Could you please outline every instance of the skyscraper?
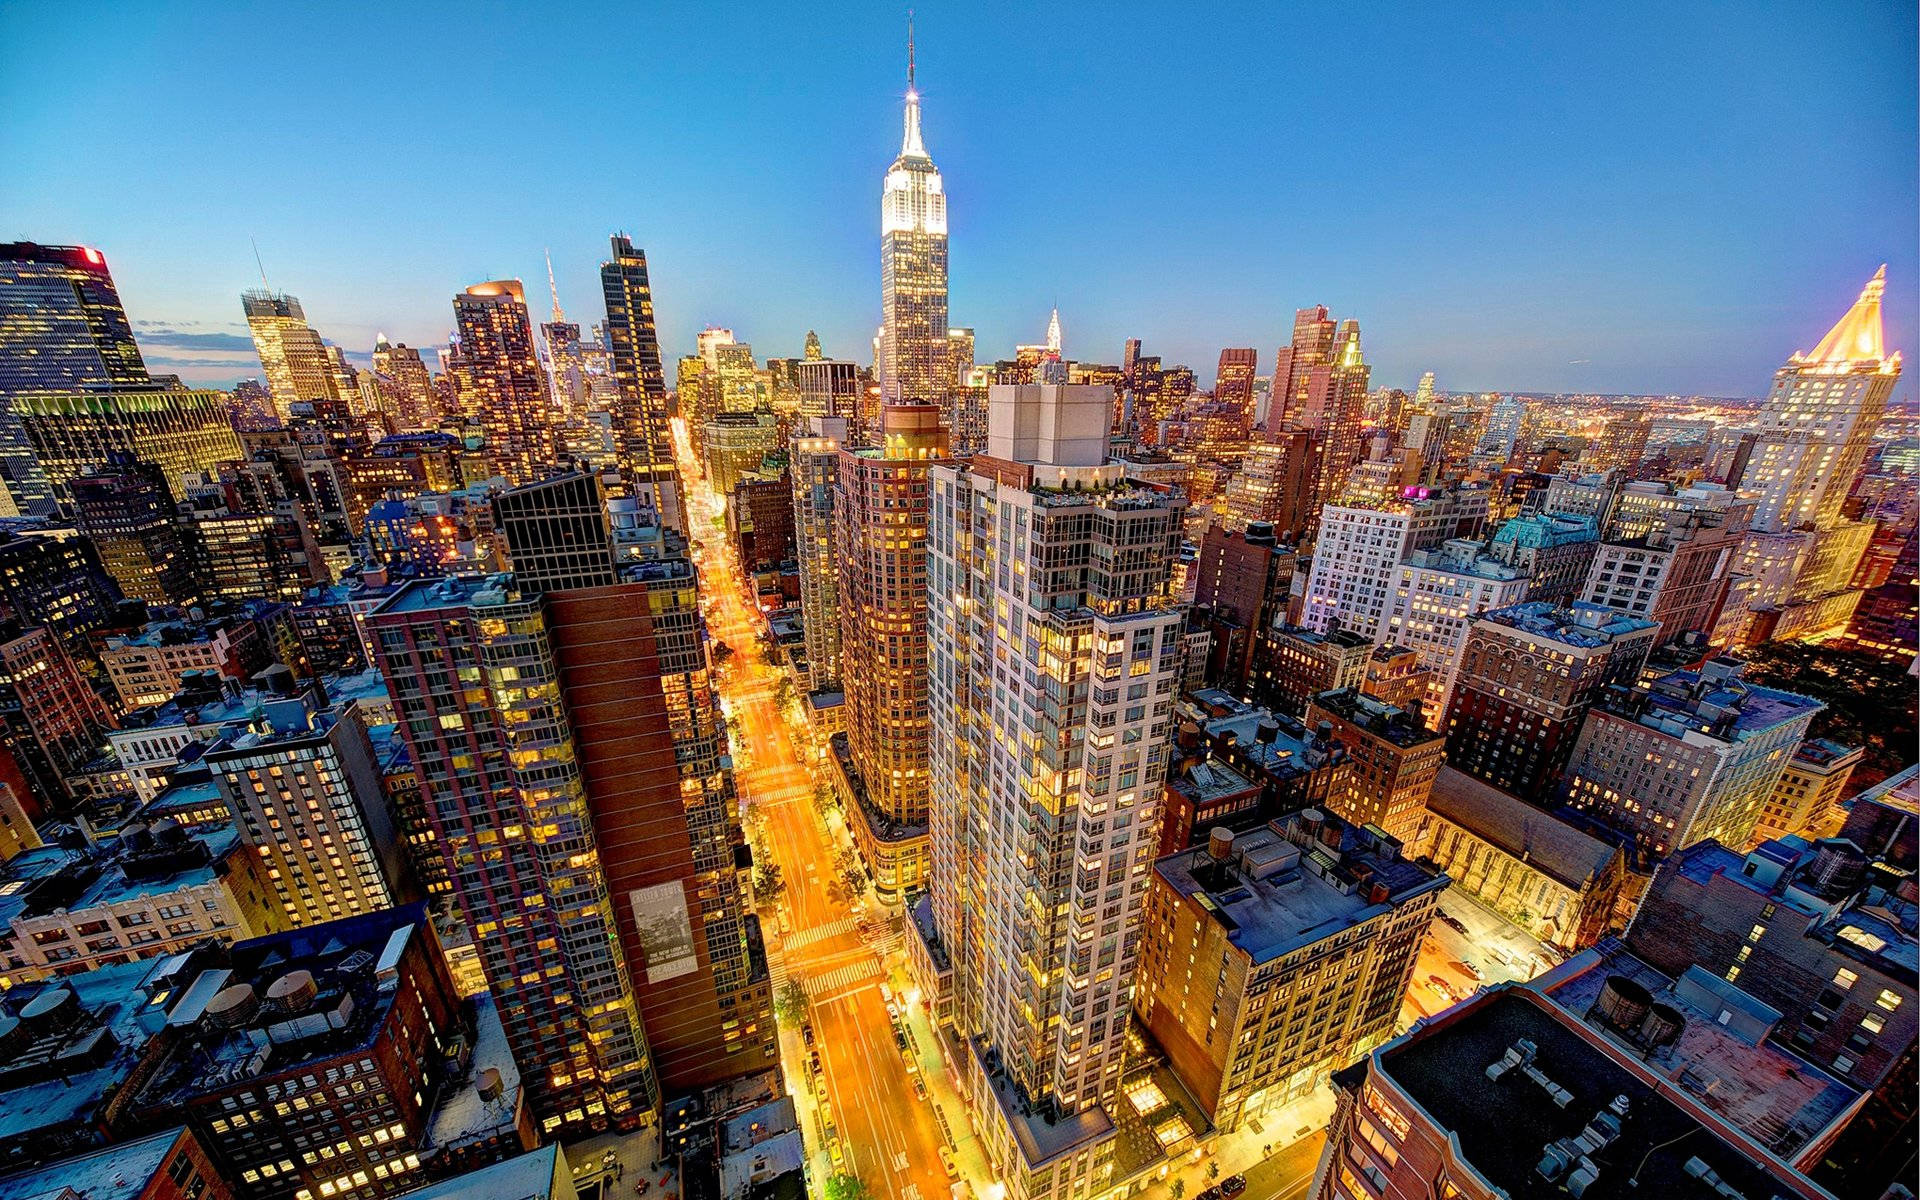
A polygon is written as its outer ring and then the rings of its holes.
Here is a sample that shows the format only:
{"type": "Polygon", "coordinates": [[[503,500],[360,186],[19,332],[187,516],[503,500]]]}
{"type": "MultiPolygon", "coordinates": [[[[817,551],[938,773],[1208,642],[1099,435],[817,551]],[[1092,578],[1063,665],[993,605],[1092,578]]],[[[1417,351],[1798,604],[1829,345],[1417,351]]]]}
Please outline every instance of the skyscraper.
{"type": "Polygon", "coordinates": [[[392,344],[381,334],[376,340],[372,356],[372,368],[382,400],[383,409],[401,432],[428,430],[437,424],[440,414],[432,377],[418,350],[401,343],[392,344]]]}
{"type": "Polygon", "coordinates": [[[519,280],[501,280],[475,284],[453,299],[459,341],[457,354],[449,364],[464,414],[480,422],[495,469],[513,483],[529,483],[556,464],[558,447],[554,427],[555,414],[545,375],[538,358],[523,288],[519,280]]]}
{"type": "Polygon", "coordinates": [[[1214,393],[1215,402],[1231,404],[1252,418],[1254,397],[1254,379],[1257,369],[1257,350],[1250,348],[1227,348],[1220,351],[1214,393]]]}
{"type": "Polygon", "coordinates": [[[662,527],[687,531],[681,503],[681,485],[674,459],[663,368],[659,351],[646,257],[622,234],[611,238],[612,256],[600,269],[607,311],[605,334],[618,399],[617,422],[618,455],[621,469],[634,495],[653,508],[662,527]]]}
{"type": "Polygon", "coordinates": [[[529,1105],[545,1133],[627,1122],[657,1102],[656,1083],[633,989],[633,970],[622,945],[573,736],[563,705],[555,639],[540,596],[491,580],[449,578],[408,584],[367,618],[457,900],[469,924],[516,1063],[523,1065],[529,1105]]]}
{"type": "Polygon", "coordinates": [[[1117,1127],[1111,1116],[1125,1056],[1131,987],[1140,962],[1143,911],[1180,665],[1184,615],[1171,593],[1169,569],[1179,544],[1184,497],[1131,484],[1106,454],[1113,399],[1106,386],[1032,384],[992,388],[987,451],[967,464],[934,466],[928,539],[934,843],[931,907],[941,959],[950,963],[954,1024],[969,1043],[962,1071],[991,1165],[1016,1200],[1040,1193],[1097,1195],[1115,1178],[1117,1127]]]}
{"type": "Polygon", "coordinates": [[[20,513],[53,511],[54,498],[22,427],[14,398],[37,394],[75,393],[94,388],[147,385],[151,382],[103,254],[89,247],[42,245],[24,242],[0,245],[0,483],[4,488],[4,508],[20,513]]]}
{"type": "Polygon", "coordinates": [[[946,201],[942,180],[921,139],[919,97],[914,85],[911,33],[902,149],[884,177],[882,204],[882,296],[883,318],[879,356],[879,380],[885,402],[909,400],[938,403],[954,384],[948,369],[948,235],[946,201]]]}
{"type": "Polygon", "coordinates": [[[1303,428],[1318,428],[1303,416],[1308,401],[1306,387],[1312,368],[1331,362],[1335,344],[1336,323],[1331,319],[1325,305],[1297,310],[1291,343],[1277,350],[1266,425],[1271,430],[1279,421],[1303,428]]]}
{"type": "MultiPolygon", "coordinates": [[[[801,602],[810,692],[840,687],[842,638],[838,601],[839,548],[832,524],[840,448],[847,443],[848,418],[833,416],[809,416],[789,444],[789,454],[796,553],[800,575],[801,602]]],[[[802,363],[803,378],[809,364],[802,363]]]]}
{"type": "Polygon", "coordinates": [[[1793,354],[1777,373],[1759,419],[1759,437],[1737,486],[1761,494],[1751,527],[1766,532],[1829,527],[1841,520],[1841,506],[1865,458],[1869,443],[1901,372],[1901,354],[1885,350],[1881,312],[1886,273],[1883,265],[1850,308],[1811,352],[1793,354]]]}
{"type": "Polygon", "coordinates": [[[883,409],[880,445],[863,449],[841,447],[835,482],[833,521],[837,563],[838,619],[842,622],[841,681],[847,697],[848,785],[859,801],[850,823],[880,892],[891,895],[923,883],[927,870],[930,787],[928,753],[927,519],[929,470],[949,454],[936,405],[898,402],[883,409]]]}
{"type": "Polygon", "coordinates": [[[369,618],[452,877],[455,893],[474,930],[518,1062],[530,1065],[532,1105],[546,1127],[629,1123],[661,1096],[765,1069],[773,1054],[772,996],[757,924],[747,912],[739,870],[745,854],[699,611],[695,570],[668,538],[657,557],[620,562],[594,477],[572,473],[505,493],[496,508],[515,575],[410,585],[369,618]],[[460,681],[447,692],[449,666],[460,681]]]}
{"type": "Polygon", "coordinates": [[[116,450],[101,468],[70,483],[79,529],[94,542],[103,563],[125,595],[158,605],[193,603],[200,595],[193,548],[161,467],[116,450]]]}
{"type": "Polygon", "coordinates": [[[1778,372],[1764,406],[1752,451],[1732,486],[1760,495],[1735,571],[1745,576],[1729,599],[1714,641],[1738,647],[1761,641],[1812,637],[1844,631],[1860,598],[1851,578],[1871,537],[1871,529],[1845,519],[1842,510],[1901,371],[1901,354],[1885,350],[1881,312],[1885,267],[1880,268],[1848,312],[1810,352],[1792,355],[1778,372]]]}
{"type": "Polygon", "coordinates": [[[340,399],[334,369],[320,336],[308,325],[300,301],[290,294],[273,292],[263,288],[241,293],[246,319],[267,380],[277,414],[283,422],[289,418],[293,403],[318,399],[340,399]]]}

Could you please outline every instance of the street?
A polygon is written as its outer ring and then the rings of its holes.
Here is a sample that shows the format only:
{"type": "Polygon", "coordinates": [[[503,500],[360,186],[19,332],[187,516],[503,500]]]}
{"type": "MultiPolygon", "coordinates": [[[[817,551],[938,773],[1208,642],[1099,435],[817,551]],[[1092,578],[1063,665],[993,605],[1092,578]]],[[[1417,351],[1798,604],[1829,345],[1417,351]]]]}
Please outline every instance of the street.
{"type": "Polygon", "coordinates": [[[675,420],[675,444],[711,635],[734,652],[716,674],[718,689],[746,752],[736,767],[736,783],[743,805],[763,832],[758,844],[772,854],[783,884],[771,911],[761,910],[777,999],[791,979],[804,987],[820,1072],[812,1073],[807,1044],[782,1021],[782,1057],[790,1090],[795,1093],[818,1188],[818,1163],[857,1174],[877,1200],[942,1200],[950,1186],[939,1152],[943,1139],[929,1102],[918,1097],[880,988],[885,968],[877,943],[889,935],[887,917],[860,911],[867,906],[836,881],[837,848],[815,804],[813,779],[780,706],[780,669],[763,662],[756,637],[761,625],[720,525],[721,503],[708,487],[681,420],[675,420]],[[838,1137],[822,1138],[829,1125],[838,1137]]]}

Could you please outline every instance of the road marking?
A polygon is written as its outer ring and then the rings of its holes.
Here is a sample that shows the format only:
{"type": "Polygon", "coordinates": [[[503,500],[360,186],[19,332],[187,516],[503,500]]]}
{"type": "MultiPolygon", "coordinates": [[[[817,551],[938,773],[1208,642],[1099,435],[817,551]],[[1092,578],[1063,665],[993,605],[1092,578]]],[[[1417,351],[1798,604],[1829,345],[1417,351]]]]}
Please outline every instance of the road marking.
{"type": "Polygon", "coordinates": [[[850,916],[837,921],[801,930],[783,939],[783,947],[788,950],[797,949],[814,943],[824,939],[849,932],[856,928],[859,922],[856,918],[850,916]]]}
{"type": "Polygon", "coordinates": [[[802,985],[817,1003],[825,1003],[840,999],[865,989],[851,986],[864,983],[881,974],[880,964],[869,958],[802,981],[802,985]]]}

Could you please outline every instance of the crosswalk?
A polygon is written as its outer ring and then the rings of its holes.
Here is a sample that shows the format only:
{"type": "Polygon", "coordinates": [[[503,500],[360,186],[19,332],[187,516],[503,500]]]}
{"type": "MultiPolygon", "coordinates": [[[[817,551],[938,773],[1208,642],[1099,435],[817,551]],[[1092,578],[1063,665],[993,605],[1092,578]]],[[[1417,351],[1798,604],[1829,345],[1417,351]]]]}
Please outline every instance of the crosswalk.
{"type": "Polygon", "coordinates": [[[857,918],[850,916],[840,920],[799,931],[783,939],[784,948],[790,951],[801,948],[819,941],[853,931],[859,924],[857,918]]]}
{"type": "Polygon", "coordinates": [[[827,997],[877,976],[881,973],[879,964],[870,958],[860,961],[803,981],[803,985],[811,997],[818,998],[827,997]]]}

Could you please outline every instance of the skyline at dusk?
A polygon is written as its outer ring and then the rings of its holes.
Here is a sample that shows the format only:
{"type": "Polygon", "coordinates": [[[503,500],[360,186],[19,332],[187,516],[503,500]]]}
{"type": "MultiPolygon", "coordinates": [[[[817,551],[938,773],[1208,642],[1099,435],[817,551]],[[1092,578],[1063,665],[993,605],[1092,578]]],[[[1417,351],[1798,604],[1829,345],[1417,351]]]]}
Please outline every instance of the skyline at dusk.
{"type": "MultiPolygon", "coordinates": [[[[1350,29],[1250,10],[1172,25],[1132,15],[1058,13],[1043,34],[995,7],[918,13],[925,138],[952,196],[951,323],[974,328],[984,362],[1040,339],[1057,304],[1073,357],[1117,362],[1126,337],[1209,378],[1221,346],[1254,345],[1266,374],[1299,306],[1321,303],[1362,318],[1376,384],[1409,388],[1430,369],[1443,389],[1760,395],[1786,353],[1807,347],[1885,261],[1887,346],[1916,347],[1915,26],[1902,5],[1869,4],[1733,23],[1665,6],[1550,19],[1519,7],[1467,17],[1391,9],[1350,29]]],[[[830,354],[866,363],[879,308],[870,196],[898,137],[905,13],[874,4],[794,21],[758,7],[725,24],[689,7],[635,26],[606,11],[464,23],[451,11],[334,24],[287,13],[153,4],[100,23],[52,9],[0,11],[0,156],[0,233],[98,247],[108,256],[151,367],[219,386],[260,373],[238,295],[260,281],[248,237],[256,238],[270,284],[299,296],[315,329],[363,362],[377,331],[421,347],[445,344],[454,293],[481,279],[521,277],[535,312],[546,310],[546,249],[570,316],[594,321],[607,233],[624,230],[651,260],[663,347],[681,354],[704,325],[729,326],[760,355],[795,355],[812,327],[830,354]],[[228,87],[202,69],[213,45],[255,83],[228,87]],[[140,148],[105,159],[69,151],[108,144],[140,148]]]]}

